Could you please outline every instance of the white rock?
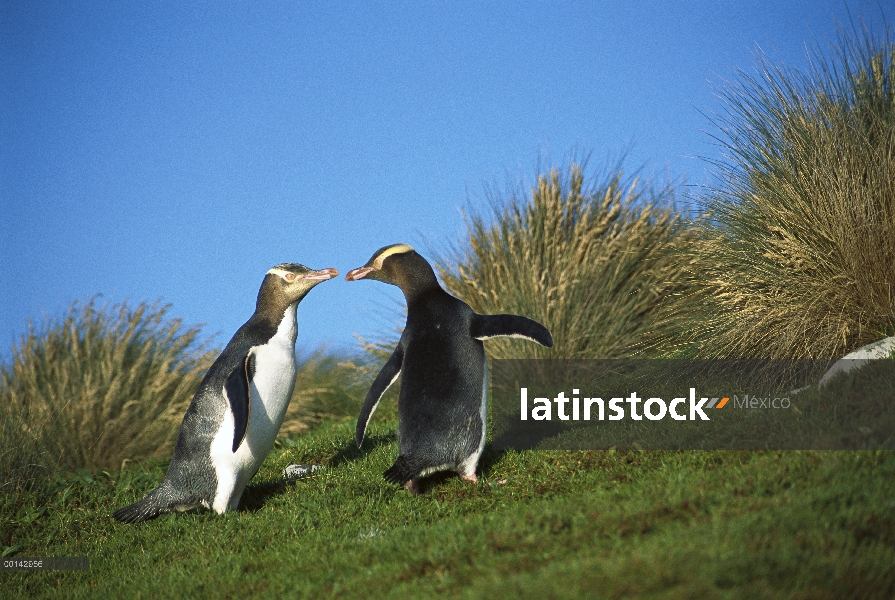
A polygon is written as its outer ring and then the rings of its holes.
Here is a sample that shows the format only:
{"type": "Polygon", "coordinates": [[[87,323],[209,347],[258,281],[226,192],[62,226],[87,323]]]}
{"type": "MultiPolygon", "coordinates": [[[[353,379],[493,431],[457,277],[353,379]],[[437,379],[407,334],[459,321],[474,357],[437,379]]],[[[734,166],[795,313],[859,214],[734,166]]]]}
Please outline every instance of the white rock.
{"type": "Polygon", "coordinates": [[[891,355],[895,349],[895,336],[874,342],[848,354],[834,364],[824,375],[818,383],[818,388],[825,386],[833,377],[840,373],[847,373],[865,365],[871,360],[885,358],[891,355]]]}
{"type": "Polygon", "coordinates": [[[291,464],[285,468],[283,475],[285,480],[293,480],[306,477],[318,471],[322,467],[319,465],[291,464]]]}

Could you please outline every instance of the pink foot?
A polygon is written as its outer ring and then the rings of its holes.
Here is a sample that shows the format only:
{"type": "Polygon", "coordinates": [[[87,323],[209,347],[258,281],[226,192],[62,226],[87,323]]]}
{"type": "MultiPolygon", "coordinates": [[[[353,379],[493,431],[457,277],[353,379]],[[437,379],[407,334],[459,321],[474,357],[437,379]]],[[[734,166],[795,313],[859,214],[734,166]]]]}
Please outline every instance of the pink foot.
{"type": "Polygon", "coordinates": [[[459,475],[462,480],[469,482],[473,484],[476,484],[478,480],[476,475],[474,473],[471,475],[466,475],[461,473],[459,475]]]}
{"type": "Polygon", "coordinates": [[[421,495],[422,491],[419,483],[417,479],[411,479],[404,484],[405,489],[416,495],[421,495]]]}

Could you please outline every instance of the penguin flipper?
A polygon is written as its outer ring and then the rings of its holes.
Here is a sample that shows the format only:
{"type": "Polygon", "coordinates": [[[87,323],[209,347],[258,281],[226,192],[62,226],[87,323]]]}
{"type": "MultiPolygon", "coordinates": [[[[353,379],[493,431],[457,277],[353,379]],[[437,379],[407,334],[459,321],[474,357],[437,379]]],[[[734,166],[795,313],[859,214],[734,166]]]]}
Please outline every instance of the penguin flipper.
{"type": "Polygon", "coordinates": [[[236,452],[246,435],[250,414],[250,384],[255,372],[255,354],[250,350],[236,368],[230,373],[224,386],[225,394],[230,404],[230,409],[234,419],[234,435],[232,451],[236,452]]]}
{"type": "Polygon", "coordinates": [[[356,428],[356,443],[359,448],[364,438],[366,428],[383,395],[399,376],[402,368],[404,351],[400,342],[391,356],[379,372],[367,394],[358,417],[356,428]]]}
{"type": "Polygon", "coordinates": [[[489,315],[475,314],[472,319],[470,327],[470,336],[480,340],[484,340],[496,337],[514,337],[536,342],[548,348],[553,346],[553,339],[548,329],[538,322],[523,316],[508,314],[489,315]]]}

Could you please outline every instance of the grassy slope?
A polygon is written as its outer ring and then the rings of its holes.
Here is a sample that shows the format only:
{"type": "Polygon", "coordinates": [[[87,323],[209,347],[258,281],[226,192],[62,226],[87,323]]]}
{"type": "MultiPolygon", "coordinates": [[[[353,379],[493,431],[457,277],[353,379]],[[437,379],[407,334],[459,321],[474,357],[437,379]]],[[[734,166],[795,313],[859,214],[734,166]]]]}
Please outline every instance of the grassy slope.
{"type": "Polygon", "coordinates": [[[3,496],[3,545],[18,545],[17,556],[90,556],[90,572],[2,572],[3,597],[165,597],[178,594],[196,597],[422,597],[434,594],[471,597],[614,597],[793,598],[893,597],[895,589],[895,452],[511,452],[498,456],[486,450],[483,481],[475,488],[454,477],[440,477],[425,496],[415,497],[382,481],[380,475],[395,457],[394,413],[377,415],[363,450],[354,448],[352,418],[324,422],[307,434],[279,442],[247,492],[239,512],[218,516],[207,513],[167,515],[137,526],[118,525],[109,516],[112,510],[138,498],[161,480],[164,464],[133,466],[120,473],[82,471],[59,481],[50,499],[3,496]],[[294,483],[280,483],[280,471],[288,464],[329,462],[332,467],[314,477],[294,483]]]}

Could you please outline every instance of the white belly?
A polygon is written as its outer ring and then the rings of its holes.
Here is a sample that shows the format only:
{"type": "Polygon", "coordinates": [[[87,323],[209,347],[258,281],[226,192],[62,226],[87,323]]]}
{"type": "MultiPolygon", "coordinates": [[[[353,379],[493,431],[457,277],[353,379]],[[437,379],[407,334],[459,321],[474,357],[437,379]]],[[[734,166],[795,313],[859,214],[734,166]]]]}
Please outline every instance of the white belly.
{"type": "Polygon", "coordinates": [[[467,458],[460,467],[459,472],[470,477],[475,475],[476,468],[484,449],[487,435],[488,392],[489,394],[488,381],[488,366],[486,362],[484,369],[482,388],[482,396],[479,416],[482,423],[482,435],[477,448],[474,453],[467,458]]]}
{"type": "Polygon", "coordinates": [[[281,336],[279,331],[268,344],[253,348],[256,370],[250,385],[250,404],[248,425],[245,437],[236,452],[232,451],[234,432],[234,421],[229,409],[211,445],[210,457],[218,480],[218,485],[212,507],[218,514],[236,508],[245,487],[261,465],[272,447],[280,428],[294,388],[297,366],[294,353],[294,333],[290,336],[281,336]]]}

